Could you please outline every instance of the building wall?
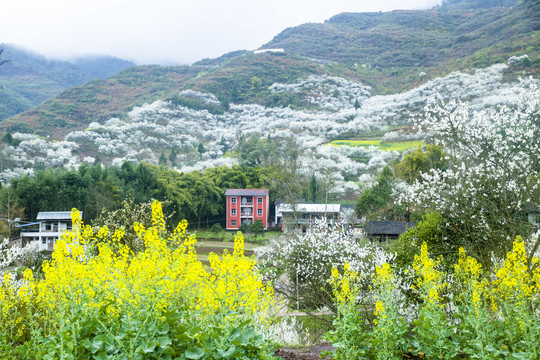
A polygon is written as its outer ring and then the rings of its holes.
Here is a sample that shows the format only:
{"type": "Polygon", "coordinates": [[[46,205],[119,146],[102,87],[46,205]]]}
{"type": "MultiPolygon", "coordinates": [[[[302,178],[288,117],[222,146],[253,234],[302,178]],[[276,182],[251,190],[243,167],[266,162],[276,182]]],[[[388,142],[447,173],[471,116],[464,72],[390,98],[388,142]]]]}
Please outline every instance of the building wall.
{"type": "Polygon", "coordinates": [[[226,196],[226,215],[227,213],[226,220],[227,221],[226,228],[229,229],[238,229],[240,225],[240,196],[226,196]],[[236,214],[232,215],[232,209],[236,209],[236,214]],[[236,203],[233,203],[233,199],[235,199],[236,203]]]}
{"type": "Polygon", "coordinates": [[[255,196],[253,197],[254,205],[253,209],[254,213],[254,220],[262,220],[265,230],[268,229],[268,225],[269,205],[269,200],[268,196],[255,196]],[[258,198],[262,198],[262,202],[260,205],[258,202],[258,198]],[[262,214],[258,216],[258,210],[262,210],[262,214]]]}
{"type": "Polygon", "coordinates": [[[69,222],[59,221],[55,221],[45,220],[47,221],[42,221],[39,225],[38,231],[34,231],[30,232],[24,231],[21,232],[21,237],[24,245],[30,241],[37,241],[39,245],[39,251],[53,251],[55,247],[56,243],[61,236],[62,232],[66,231],[71,225],[71,221],[69,222]]]}
{"type": "Polygon", "coordinates": [[[231,230],[239,229],[242,219],[241,215],[242,211],[241,198],[252,198],[252,210],[253,210],[251,218],[253,222],[256,220],[262,220],[264,228],[268,229],[269,201],[269,196],[226,196],[226,229],[231,230]],[[262,198],[262,203],[258,203],[258,198],[262,198]],[[262,214],[259,215],[258,210],[262,210],[262,214]],[[234,215],[232,212],[233,209],[237,211],[234,215]],[[237,199],[235,203],[233,203],[233,199],[237,199]]]}

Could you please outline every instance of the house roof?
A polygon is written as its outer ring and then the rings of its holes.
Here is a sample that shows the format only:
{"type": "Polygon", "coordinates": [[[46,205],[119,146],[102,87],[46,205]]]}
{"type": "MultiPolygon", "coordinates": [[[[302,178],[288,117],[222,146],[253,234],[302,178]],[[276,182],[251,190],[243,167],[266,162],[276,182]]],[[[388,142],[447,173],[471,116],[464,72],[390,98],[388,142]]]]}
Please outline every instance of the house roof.
{"type": "Polygon", "coordinates": [[[227,189],[225,193],[225,196],[265,196],[269,195],[269,190],[267,189],[227,189]]]}
{"type": "MultiPolygon", "coordinates": [[[[295,209],[296,207],[296,212],[305,213],[336,213],[340,212],[341,204],[296,204],[295,209]]],[[[289,213],[293,212],[292,209],[292,205],[283,203],[276,205],[276,212],[279,213],[289,213]]]]}
{"type": "MultiPolygon", "coordinates": [[[[55,212],[39,212],[37,216],[36,220],[42,220],[40,221],[47,220],[71,220],[71,211],[57,211],[55,212]]],[[[82,210],[80,213],[82,218],[83,213],[82,210]]]]}
{"type": "Polygon", "coordinates": [[[364,232],[368,235],[399,235],[403,233],[408,229],[416,226],[416,222],[406,222],[384,221],[368,221],[364,228],[364,232]]]}

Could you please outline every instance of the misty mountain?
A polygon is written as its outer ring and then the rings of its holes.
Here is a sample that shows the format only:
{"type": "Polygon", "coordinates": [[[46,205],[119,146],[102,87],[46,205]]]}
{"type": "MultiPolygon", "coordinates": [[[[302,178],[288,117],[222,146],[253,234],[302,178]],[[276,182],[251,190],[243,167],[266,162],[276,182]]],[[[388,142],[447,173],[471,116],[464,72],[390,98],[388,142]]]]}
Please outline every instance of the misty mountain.
{"type": "Polygon", "coordinates": [[[73,62],[54,60],[49,59],[39,54],[6,44],[0,44],[0,49],[3,49],[2,59],[11,60],[0,67],[0,120],[32,108],[55,96],[65,89],[76,85],[83,84],[98,77],[103,79],[115,74],[119,71],[128,67],[135,66],[132,62],[108,56],[99,56],[74,59],[73,62]]]}

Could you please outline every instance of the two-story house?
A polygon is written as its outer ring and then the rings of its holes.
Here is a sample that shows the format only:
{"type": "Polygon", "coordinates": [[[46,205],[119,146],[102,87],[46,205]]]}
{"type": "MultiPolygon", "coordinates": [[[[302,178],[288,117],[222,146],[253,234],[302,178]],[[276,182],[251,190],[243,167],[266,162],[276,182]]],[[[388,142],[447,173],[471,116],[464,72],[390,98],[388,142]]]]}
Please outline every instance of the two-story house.
{"type": "Polygon", "coordinates": [[[268,189],[227,189],[225,193],[226,201],[226,228],[229,230],[234,230],[239,228],[243,223],[251,224],[258,220],[262,221],[265,230],[268,229],[269,201],[270,202],[268,189]]]}
{"type": "Polygon", "coordinates": [[[283,203],[276,203],[275,210],[275,222],[276,226],[281,226],[283,232],[285,232],[291,229],[299,229],[305,232],[317,221],[324,218],[329,224],[340,220],[341,204],[296,204],[294,211],[291,204],[283,203]]]}
{"type": "Polygon", "coordinates": [[[60,238],[62,231],[69,230],[72,228],[71,211],[60,211],[58,212],[39,212],[36,219],[36,222],[21,226],[22,230],[20,235],[22,244],[24,246],[32,241],[38,241],[40,251],[53,251],[56,241],[60,238]]]}

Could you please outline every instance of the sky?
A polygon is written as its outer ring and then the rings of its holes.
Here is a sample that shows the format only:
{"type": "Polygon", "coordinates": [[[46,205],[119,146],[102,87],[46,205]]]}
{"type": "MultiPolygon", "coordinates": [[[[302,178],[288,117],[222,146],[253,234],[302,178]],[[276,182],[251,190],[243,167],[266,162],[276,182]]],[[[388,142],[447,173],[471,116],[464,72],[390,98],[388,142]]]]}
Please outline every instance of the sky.
{"type": "Polygon", "coordinates": [[[359,12],[390,11],[396,9],[425,9],[440,4],[439,0],[263,0],[65,0],[5,0],[0,8],[0,43],[14,44],[37,52],[51,58],[66,59],[87,55],[106,54],[133,61],[138,64],[188,64],[204,58],[213,58],[234,50],[255,50],[270,40],[284,29],[306,23],[320,23],[341,12],[359,12]]]}

